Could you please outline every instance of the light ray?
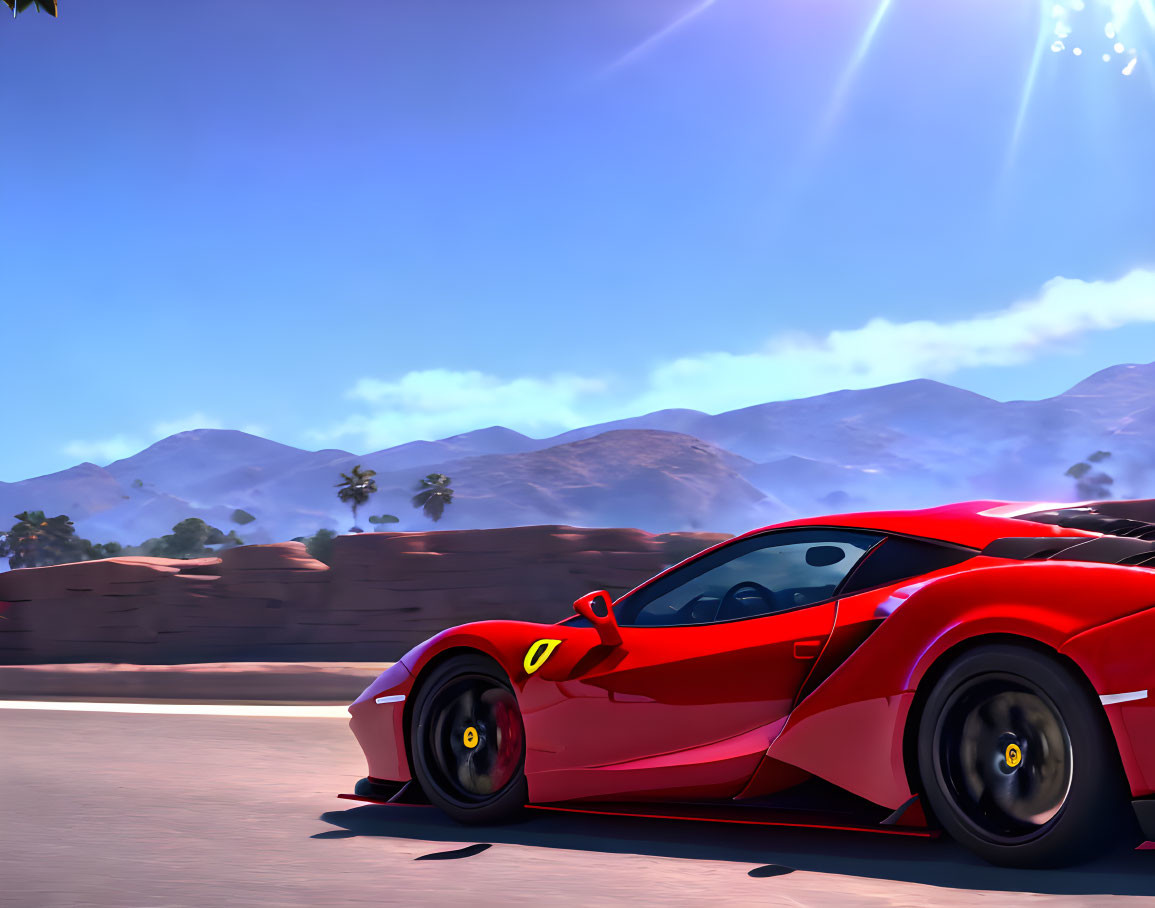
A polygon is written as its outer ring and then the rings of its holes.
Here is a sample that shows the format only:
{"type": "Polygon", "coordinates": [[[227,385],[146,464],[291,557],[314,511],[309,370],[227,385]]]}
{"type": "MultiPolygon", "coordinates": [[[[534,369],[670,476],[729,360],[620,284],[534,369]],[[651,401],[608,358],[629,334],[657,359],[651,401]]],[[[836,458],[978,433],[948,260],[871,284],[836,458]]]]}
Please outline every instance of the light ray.
{"type": "Polygon", "coordinates": [[[1033,93],[1039,67],[1049,36],[1046,26],[1048,7],[1047,0],[1041,0],[1040,7],[1041,21],[1035,47],[1022,92],[1009,147],[1006,165],[1008,171],[1016,155],[1027,113],[1033,93]]]}
{"type": "MultiPolygon", "coordinates": [[[[812,178],[815,167],[839,120],[855,79],[870,51],[893,0],[879,0],[855,47],[853,54],[842,69],[829,101],[809,136],[800,146],[798,154],[782,182],[783,203],[776,208],[780,216],[785,216],[812,178]]],[[[780,222],[775,229],[783,228],[780,222]]]]}
{"type": "Polygon", "coordinates": [[[822,144],[833,128],[840,116],[851,87],[879,31],[893,0],[880,0],[859,41],[853,54],[843,70],[821,121],[818,134],[818,144],[822,144]]]}
{"type": "Polygon", "coordinates": [[[602,70],[601,75],[606,76],[635,62],[646,54],[667,37],[703,13],[715,4],[718,0],[704,0],[670,23],[640,43],[602,70]]]}

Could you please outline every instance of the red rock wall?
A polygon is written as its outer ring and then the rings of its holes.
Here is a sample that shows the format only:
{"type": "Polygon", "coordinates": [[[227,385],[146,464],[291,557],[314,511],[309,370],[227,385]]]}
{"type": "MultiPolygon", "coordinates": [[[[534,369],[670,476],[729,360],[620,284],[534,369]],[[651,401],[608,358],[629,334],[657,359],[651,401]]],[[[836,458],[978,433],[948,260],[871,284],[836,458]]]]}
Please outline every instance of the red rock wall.
{"type": "Polygon", "coordinates": [[[0,573],[0,602],[9,603],[0,622],[0,664],[115,662],[150,664],[223,661],[389,661],[443,628],[484,618],[511,618],[553,622],[568,615],[574,598],[593,589],[606,589],[615,596],[695,552],[728,537],[722,534],[651,534],[636,530],[540,526],[422,533],[380,533],[344,536],[335,539],[332,569],[310,558],[300,543],[248,546],[223,551],[219,557],[183,561],[133,557],[0,573]]]}

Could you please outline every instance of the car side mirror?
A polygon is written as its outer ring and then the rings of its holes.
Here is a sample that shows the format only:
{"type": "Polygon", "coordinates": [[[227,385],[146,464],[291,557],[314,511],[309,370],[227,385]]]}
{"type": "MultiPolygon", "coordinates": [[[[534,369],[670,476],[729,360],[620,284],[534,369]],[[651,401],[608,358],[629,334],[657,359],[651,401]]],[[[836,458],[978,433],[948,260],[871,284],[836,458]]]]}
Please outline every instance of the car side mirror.
{"type": "Polygon", "coordinates": [[[580,616],[590,621],[598,633],[602,645],[611,646],[618,646],[623,642],[620,632],[612,607],[612,603],[609,595],[604,589],[583,595],[575,601],[573,607],[575,612],[580,616]],[[599,615],[595,607],[595,603],[601,600],[600,606],[604,613],[599,615]]]}

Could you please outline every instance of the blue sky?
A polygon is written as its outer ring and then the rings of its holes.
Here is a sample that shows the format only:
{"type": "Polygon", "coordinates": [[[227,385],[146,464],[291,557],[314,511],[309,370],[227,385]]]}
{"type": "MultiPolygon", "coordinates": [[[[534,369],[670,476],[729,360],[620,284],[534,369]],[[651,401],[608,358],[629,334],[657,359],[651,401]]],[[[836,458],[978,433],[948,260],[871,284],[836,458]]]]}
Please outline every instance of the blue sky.
{"type": "Polygon", "coordinates": [[[671,405],[720,411],[770,400],[927,375],[1003,399],[1050,396],[1111,363],[1155,360],[1155,37],[1139,0],[1113,43],[1104,29],[1116,14],[1098,0],[1056,18],[1035,0],[978,0],[958,4],[865,0],[399,0],[262,4],[62,1],[59,20],[31,13],[0,24],[5,170],[0,182],[0,315],[8,362],[0,480],[13,481],[90,460],[103,464],[182,428],[245,428],[294,445],[363,451],[500,423],[536,435],[671,405]],[[1071,28],[1061,52],[1050,51],[1057,23],[1071,28]]]}

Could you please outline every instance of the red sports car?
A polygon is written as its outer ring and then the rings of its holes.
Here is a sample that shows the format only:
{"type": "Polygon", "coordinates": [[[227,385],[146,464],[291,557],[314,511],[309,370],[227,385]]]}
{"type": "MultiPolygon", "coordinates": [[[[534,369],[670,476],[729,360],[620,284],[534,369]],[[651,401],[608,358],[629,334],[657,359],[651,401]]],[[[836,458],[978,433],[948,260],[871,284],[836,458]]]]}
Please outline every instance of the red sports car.
{"type": "Polygon", "coordinates": [[[1155,840],[1155,710],[1147,691],[1155,685],[1155,500],[1059,505],[980,501],[918,511],[863,513],[799,520],[757,530],[715,546],[658,575],[612,603],[603,591],[577,600],[576,615],[552,626],[518,621],[481,622],[449,629],[415,648],[380,676],[350,707],[351,726],[368,760],[368,775],[348,797],[373,802],[432,803],[462,823],[495,823],[527,807],[738,822],[872,829],[910,835],[934,835],[939,827],[991,862],[1019,865],[1062,864],[1094,854],[1122,833],[1155,840]]]}

